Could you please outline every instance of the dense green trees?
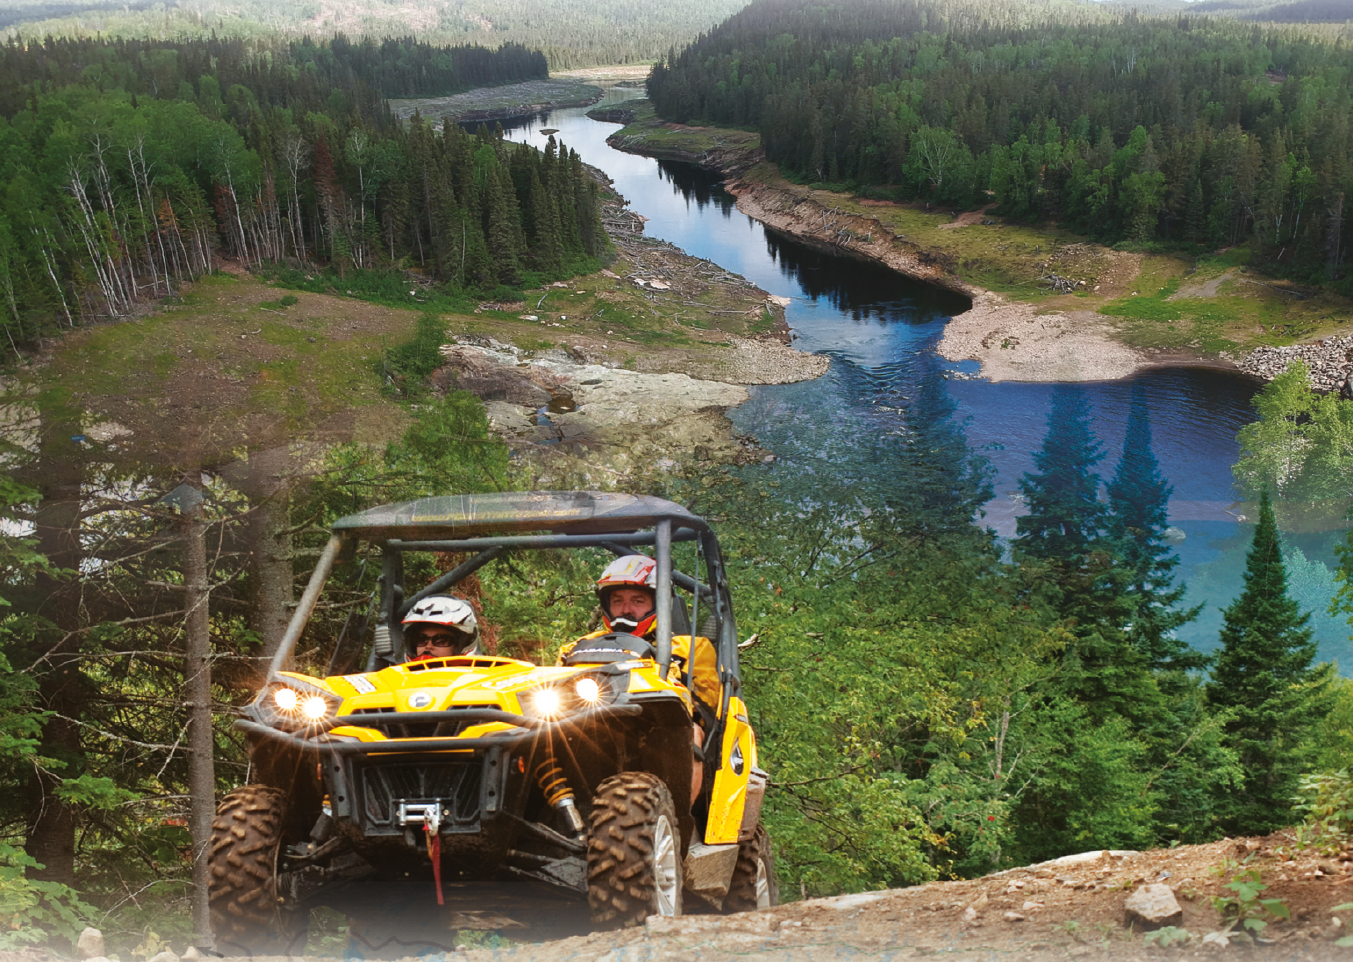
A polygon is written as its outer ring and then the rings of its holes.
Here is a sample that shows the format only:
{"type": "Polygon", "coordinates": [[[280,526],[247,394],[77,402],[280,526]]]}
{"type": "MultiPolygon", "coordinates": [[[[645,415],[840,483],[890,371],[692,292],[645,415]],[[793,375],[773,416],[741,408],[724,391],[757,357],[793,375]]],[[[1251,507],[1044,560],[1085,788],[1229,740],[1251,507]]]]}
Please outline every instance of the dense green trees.
{"type": "Polygon", "coordinates": [[[843,7],[814,0],[759,0],[653,70],[648,87],[660,114],[670,119],[759,128],[768,157],[796,176],[943,204],[973,206],[993,199],[1009,217],[1059,219],[1102,240],[1224,246],[1251,240],[1256,261],[1313,279],[1338,280],[1345,272],[1350,244],[1343,198],[1353,191],[1353,167],[1348,162],[1353,100],[1347,80],[1353,68],[1347,47],[1294,34],[1187,16],[1153,19],[1130,14],[1115,17],[1091,5],[997,7],[971,2],[865,0],[843,7]]]}
{"type": "Polygon", "coordinates": [[[249,265],[326,263],[337,271],[416,267],[450,289],[485,292],[520,283],[525,275],[558,276],[609,247],[597,213],[598,192],[575,153],[553,144],[544,154],[451,125],[438,129],[417,117],[406,128],[391,121],[380,98],[385,87],[424,83],[423,91],[544,72],[543,62],[519,50],[438,49],[414,42],[354,45],[334,43],[255,44],[218,41],[170,44],[75,42],[0,47],[0,72],[15,79],[0,95],[0,308],[10,347],[92,317],[128,315],[138,302],[175,293],[183,281],[214,269],[218,252],[249,265]]]}
{"type": "Polygon", "coordinates": [[[1306,524],[1338,517],[1346,510],[1351,493],[1348,480],[1353,469],[1353,403],[1332,394],[1317,394],[1311,390],[1306,364],[1296,358],[1255,397],[1253,404],[1260,417],[1239,431],[1241,454],[1233,469],[1238,486],[1247,497],[1254,500],[1261,489],[1269,490],[1281,519],[1306,524]]]}

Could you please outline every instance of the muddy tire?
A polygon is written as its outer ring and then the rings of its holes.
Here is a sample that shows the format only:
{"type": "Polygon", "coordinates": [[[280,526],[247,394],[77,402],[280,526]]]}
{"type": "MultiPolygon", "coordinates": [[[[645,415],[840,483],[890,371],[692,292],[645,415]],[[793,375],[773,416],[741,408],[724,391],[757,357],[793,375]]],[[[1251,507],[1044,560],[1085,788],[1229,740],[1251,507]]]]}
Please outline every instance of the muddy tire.
{"type": "Polygon", "coordinates": [[[778,905],[778,884],[775,876],[773,852],[769,836],[763,825],[758,824],[752,838],[740,844],[736,866],[728,893],[724,900],[723,909],[725,913],[753,911],[778,905]]]}
{"type": "Polygon", "coordinates": [[[600,785],[592,803],[587,852],[588,899],[593,923],[597,928],[619,928],[641,925],[649,915],[681,915],[682,868],[679,829],[672,798],[666,785],[653,774],[630,772],[610,777],[600,785]]]}
{"type": "Polygon", "coordinates": [[[219,805],[214,818],[208,856],[210,880],[210,910],[217,951],[225,955],[289,954],[304,950],[306,915],[283,906],[277,886],[277,869],[287,812],[287,795],[280,790],[260,785],[246,785],[227,794],[219,805]]]}

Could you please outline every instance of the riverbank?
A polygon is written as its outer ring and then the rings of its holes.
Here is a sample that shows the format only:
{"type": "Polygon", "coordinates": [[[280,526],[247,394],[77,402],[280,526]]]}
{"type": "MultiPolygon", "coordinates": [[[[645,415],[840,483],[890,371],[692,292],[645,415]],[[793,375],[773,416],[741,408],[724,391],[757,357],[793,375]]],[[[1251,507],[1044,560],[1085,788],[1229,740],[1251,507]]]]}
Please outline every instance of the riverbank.
{"type": "MultiPolygon", "coordinates": [[[[1112,250],[1051,226],[1008,223],[987,211],[958,212],[858,197],[826,186],[791,183],[763,158],[758,134],[660,122],[647,101],[633,101],[608,108],[612,120],[630,122],[607,140],[614,148],[664,159],[694,163],[723,175],[740,211],[810,246],[879,263],[910,277],[958,291],[971,299],[974,307],[949,323],[938,351],[950,361],[978,361],[982,376],[995,381],[1085,381],[1123,378],[1145,368],[1183,365],[1266,371],[1272,366],[1244,364],[1254,350],[1315,341],[1341,331],[1353,316],[1353,303],[1326,291],[1298,289],[1284,282],[1245,276],[1246,251],[1230,250],[1189,262],[1179,258],[1112,250]]],[[[1325,368],[1348,363],[1341,357],[1321,355],[1325,368]]]]}
{"type": "Polygon", "coordinates": [[[830,367],[828,358],[791,348],[783,304],[746,279],[667,243],[643,236],[643,221],[596,171],[605,184],[602,219],[617,254],[608,269],[526,293],[520,305],[498,305],[493,321],[449,317],[446,363],[432,378],[437,389],[467,389],[484,400],[493,428],[536,473],[536,487],[641,486],[648,477],[670,473],[693,461],[708,466],[765,460],[754,438],[737,435],[725,412],[747,400],[747,385],[788,383],[820,377],[830,367]]]}

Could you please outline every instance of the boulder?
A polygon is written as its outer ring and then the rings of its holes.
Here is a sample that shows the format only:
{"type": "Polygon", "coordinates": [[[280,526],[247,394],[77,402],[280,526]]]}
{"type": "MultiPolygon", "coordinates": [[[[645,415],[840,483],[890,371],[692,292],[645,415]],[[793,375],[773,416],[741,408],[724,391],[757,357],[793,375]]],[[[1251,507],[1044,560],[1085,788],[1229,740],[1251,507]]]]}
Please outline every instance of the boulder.
{"type": "Polygon", "coordinates": [[[104,938],[100,930],[90,927],[86,927],[79,936],[76,945],[77,953],[81,959],[87,960],[99,957],[105,956],[105,943],[104,938]]]}
{"type": "Polygon", "coordinates": [[[1340,397],[1345,400],[1353,401],[1353,372],[1351,372],[1344,380],[1340,389],[1340,397]]]}
{"type": "Polygon", "coordinates": [[[1128,895],[1124,907],[1126,925],[1138,925],[1147,929],[1156,929],[1164,926],[1180,924],[1183,916],[1182,910],[1170,888],[1166,884],[1154,883],[1138,888],[1128,895]]]}

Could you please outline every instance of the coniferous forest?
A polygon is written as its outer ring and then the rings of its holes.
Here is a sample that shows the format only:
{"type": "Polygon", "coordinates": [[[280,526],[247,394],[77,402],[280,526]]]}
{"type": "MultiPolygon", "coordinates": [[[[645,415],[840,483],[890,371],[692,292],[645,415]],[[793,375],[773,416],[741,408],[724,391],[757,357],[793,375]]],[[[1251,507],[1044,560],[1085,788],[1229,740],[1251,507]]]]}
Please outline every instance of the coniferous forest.
{"type": "Polygon", "coordinates": [[[757,128],[769,158],[793,176],[903,199],[969,208],[995,203],[1001,215],[1028,220],[1054,219],[1101,241],[1216,249],[1249,241],[1255,262],[1270,271],[1312,281],[1346,281],[1353,225],[1345,198],[1352,192],[1353,50],[1330,32],[1266,27],[1194,16],[1150,18],[1063,6],[991,8],[975,3],[864,0],[844,6],[809,0],[759,0],[656,67],[648,87],[661,116],[671,120],[757,128]]]}
{"type": "Polygon", "coordinates": [[[0,284],[5,328],[11,347],[92,318],[127,316],[141,302],[175,293],[183,281],[213,270],[219,254],[246,264],[327,265],[338,271],[409,267],[449,289],[484,292],[519,283],[527,272],[551,277],[608,246],[597,215],[597,193],[576,154],[560,146],[542,153],[506,144],[484,130],[477,137],[452,124],[439,129],[417,117],[406,127],[391,119],[385,97],[443,93],[546,75],[543,56],[516,46],[436,48],[413,40],[351,43],[338,37],[333,42],[210,40],[182,42],[64,41],[0,47],[0,197],[0,284]]]}

